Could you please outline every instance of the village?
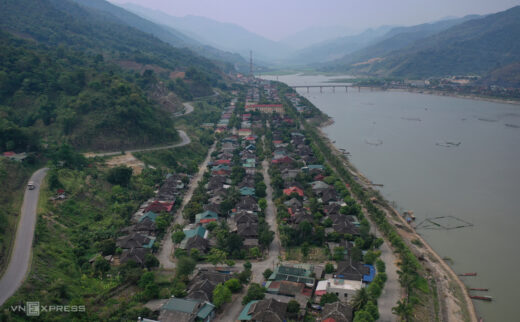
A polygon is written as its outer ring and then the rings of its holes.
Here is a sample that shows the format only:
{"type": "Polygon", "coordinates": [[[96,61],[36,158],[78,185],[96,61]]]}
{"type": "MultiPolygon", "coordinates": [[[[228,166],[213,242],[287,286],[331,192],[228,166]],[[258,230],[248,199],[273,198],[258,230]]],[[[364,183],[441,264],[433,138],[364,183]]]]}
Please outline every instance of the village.
{"type": "Polygon", "coordinates": [[[169,174],[156,192],[156,196],[142,205],[132,218],[134,224],[121,232],[116,246],[122,250],[121,255],[106,260],[124,262],[131,260],[151,270],[160,269],[165,265],[151,258],[161,247],[156,238],[172,238],[174,251],[168,257],[168,265],[180,270],[188,259],[194,264],[183,278],[187,286],[182,295],[164,299],[153,299],[145,306],[156,313],[151,317],[142,317],[142,321],[189,321],[346,321],[353,321],[353,305],[358,310],[363,307],[376,319],[378,315],[377,306],[367,299],[380,296],[386,278],[384,262],[377,258],[383,240],[371,234],[369,222],[363,217],[361,208],[350,195],[349,186],[337,177],[309,139],[299,121],[292,116],[307,111],[295,93],[285,93],[281,99],[276,86],[267,81],[258,80],[243,93],[236,92],[229,106],[223,110],[218,123],[203,125],[214,128],[217,138],[199,182],[184,174],[169,174]],[[178,206],[188,185],[196,185],[191,199],[178,206]],[[160,221],[174,222],[168,231],[160,221]]]}

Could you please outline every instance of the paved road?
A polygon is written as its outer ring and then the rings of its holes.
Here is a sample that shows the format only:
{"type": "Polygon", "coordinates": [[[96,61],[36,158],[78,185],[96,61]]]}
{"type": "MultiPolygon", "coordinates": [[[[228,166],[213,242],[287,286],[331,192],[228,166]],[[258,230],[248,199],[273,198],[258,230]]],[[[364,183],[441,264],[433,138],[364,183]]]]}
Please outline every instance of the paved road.
{"type": "Polygon", "coordinates": [[[174,220],[172,224],[165,235],[160,249],[156,256],[160,262],[160,266],[164,269],[175,269],[175,263],[171,261],[171,256],[173,252],[174,248],[173,242],[170,236],[172,232],[172,229],[175,224],[184,224],[184,219],[182,213],[185,207],[191,199],[195,189],[197,188],[199,182],[202,178],[209,162],[211,158],[211,155],[215,149],[216,145],[216,141],[208,151],[205,161],[200,165],[198,173],[193,177],[189,185],[188,191],[186,193],[183,197],[183,202],[174,216],[174,220]]]}
{"type": "Polygon", "coordinates": [[[21,216],[18,225],[14,245],[9,263],[6,271],[0,280],[0,305],[2,305],[9,297],[13,295],[23,282],[29,270],[31,258],[31,253],[37,214],[37,208],[41,183],[42,183],[48,169],[45,168],[37,170],[29,179],[35,183],[35,189],[32,190],[26,189],[24,196],[23,204],[21,210],[21,216]]]}
{"type": "MultiPolygon", "coordinates": [[[[169,149],[173,148],[180,147],[187,145],[191,143],[191,140],[187,134],[182,130],[178,130],[179,135],[181,138],[181,142],[171,145],[162,146],[147,148],[136,149],[130,150],[124,150],[129,153],[140,152],[152,151],[169,149]]],[[[88,157],[92,157],[101,156],[99,157],[107,156],[120,155],[122,151],[117,151],[115,152],[92,153],[86,153],[85,156],[88,157]]]]}
{"type": "MultiPolygon", "coordinates": [[[[401,298],[402,290],[398,278],[396,262],[397,258],[389,246],[389,242],[386,240],[380,248],[381,252],[381,260],[385,261],[386,269],[386,273],[388,278],[386,282],[381,295],[378,301],[378,306],[380,314],[378,321],[385,322],[392,322],[397,321],[397,316],[392,313],[392,309],[401,298]]],[[[376,235],[381,236],[378,232],[376,235]]]]}
{"type": "MultiPolygon", "coordinates": [[[[269,248],[267,257],[264,260],[256,262],[252,262],[252,273],[251,282],[260,284],[264,281],[263,272],[268,268],[273,269],[278,264],[281,247],[278,228],[276,220],[276,208],[273,201],[273,190],[271,184],[271,179],[268,173],[269,167],[269,161],[265,159],[262,163],[262,171],[265,183],[267,188],[266,193],[267,208],[266,209],[266,221],[275,233],[274,239],[269,248]]],[[[216,318],[216,322],[220,322],[237,321],[240,313],[243,308],[241,301],[247,290],[243,290],[243,291],[233,302],[226,305],[224,312],[216,318]]],[[[264,142],[264,137],[262,137],[262,142],[264,142]]],[[[235,265],[243,265],[238,263],[235,265]]]]}

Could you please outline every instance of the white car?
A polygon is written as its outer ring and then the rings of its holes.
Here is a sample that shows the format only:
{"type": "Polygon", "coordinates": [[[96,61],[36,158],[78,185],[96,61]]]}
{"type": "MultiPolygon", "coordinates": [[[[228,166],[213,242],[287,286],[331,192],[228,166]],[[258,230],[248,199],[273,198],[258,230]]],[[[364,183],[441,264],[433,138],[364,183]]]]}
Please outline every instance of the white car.
{"type": "Polygon", "coordinates": [[[28,185],[28,189],[31,190],[35,189],[35,185],[33,181],[29,181],[27,187],[28,185]]]}

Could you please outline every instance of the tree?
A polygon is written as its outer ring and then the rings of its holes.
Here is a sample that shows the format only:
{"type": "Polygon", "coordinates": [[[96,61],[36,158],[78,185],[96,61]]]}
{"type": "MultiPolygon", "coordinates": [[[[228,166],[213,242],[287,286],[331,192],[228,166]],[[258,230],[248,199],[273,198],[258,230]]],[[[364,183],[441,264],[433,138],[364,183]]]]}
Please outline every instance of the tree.
{"type": "Polygon", "coordinates": [[[242,301],[242,304],[245,305],[251,301],[256,300],[260,300],[264,298],[265,296],[266,289],[258,284],[256,283],[252,283],[248,289],[246,296],[245,295],[242,301]]]}
{"type": "Polygon", "coordinates": [[[189,257],[185,256],[184,256],[180,258],[179,259],[177,263],[177,276],[186,276],[190,275],[193,271],[196,265],[196,264],[195,260],[189,257]]]}
{"type": "Polygon", "coordinates": [[[258,247],[254,247],[249,250],[249,254],[250,258],[257,258],[261,256],[261,255],[260,251],[258,247]]]}
{"type": "Polygon", "coordinates": [[[144,263],[145,267],[149,269],[154,267],[158,267],[160,263],[159,262],[159,261],[153,254],[149,253],[147,254],[146,254],[144,263]]]}
{"type": "Polygon", "coordinates": [[[397,306],[396,306],[392,308],[392,313],[393,313],[400,317],[403,321],[407,322],[410,321],[410,320],[412,316],[413,308],[412,304],[407,302],[406,299],[402,299],[397,302],[397,306]]]}
{"type": "Polygon", "coordinates": [[[357,291],[352,300],[350,303],[350,305],[352,308],[354,312],[361,310],[366,304],[369,300],[369,295],[366,289],[367,288],[361,288],[361,289],[357,291]]]}
{"type": "Polygon", "coordinates": [[[321,296],[320,305],[323,306],[328,303],[334,303],[339,301],[339,300],[338,296],[334,293],[327,293],[321,296]]]}
{"type": "Polygon", "coordinates": [[[116,248],[116,244],[114,240],[112,239],[105,239],[107,240],[100,241],[97,246],[99,251],[101,252],[103,256],[112,255],[115,253],[116,248]]]}
{"type": "Polygon", "coordinates": [[[372,301],[369,301],[365,306],[365,311],[371,315],[374,320],[374,321],[379,319],[379,313],[377,305],[372,301]]]}
{"type": "Polygon", "coordinates": [[[339,261],[343,260],[345,256],[344,251],[345,253],[345,248],[341,246],[337,246],[339,247],[335,247],[333,251],[333,259],[337,261],[339,261]]]}
{"type": "Polygon", "coordinates": [[[265,210],[267,207],[267,202],[265,198],[261,198],[260,200],[259,198],[258,204],[262,211],[266,211],[265,210]]]}
{"type": "Polygon", "coordinates": [[[146,272],[142,274],[140,279],[139,280],[138,284],[140,288],[144,289],[146,286],[147,285],[154,282],[155,280],[155,276],[153,272],[146,272]]]}
{"type": "Polygon", "coordinates": [[[293,300],[290,300],[287,306],[287,313],[292,317],[296,317],[300,309],[300,305],[297,301],[293,300]]]}
{"type": "Polygon", "coordinates": [[[232,297],[232,293],[230,289],[223,284],[218,284],[214,290],[213,289],[213,294],[212,303],[218,308],[220,308],[223,304],[231,302],[232,297]]]}
{"type": "Polygon", "coordinates": [[[104,273],[110,270],[110,263],[102,257],[100,256],[98,257],[97,257],[94,263],[94,268],[95,272],[104,273]]]}
{"type": "Polygon", "coordinates": [[[210,251],[210,252],[206,257],[209,262],[216,266],[216,265],[220,263],[224,263],[227,257],[227,253],[217,248],[212,248],[210,251]]]}
{"type": "Polygon", "coordinates": [[[381,259],[377,259],[376,264],[376,268],[378,273],[386,272],[385,271],[386,267],[385,263],[381,259]]]}
{"type": "Polygon", "coordinates": [[[240,282],[237,278],[232,278],[225,282],[225,286],[233,293],[235,293],[241,290],[242,288],[242,286],[240,282]]]}
{"type": "Polygon", "coordinates": [[[107,182],[108,180],[111,184],[123,186],[127,187],[129,183],[133,172],[132,168],[125,166],[119,166],[109,170],[107,177],[107,182]]]}
{"type": "Polygon", "coordinates": [[[49,187],[52,190],[63,188],[63,186],[61,182],[59,180],[58,172],[56,169],[52,169],[49,173],[48,179],[49,187]]]}
{"type": "Polygon", "coordinates": [[[171,236],[173,242],[177,244],[181,242],[185,237],[186,236],[184,232],[181,230],[179,231],[175,231],[171,236]]]}
{"type": "Polygon", "coordinates": [[[263,275],[266,280],[272,275],[273,271],[271,269],[267,268],[263,273],[263,275]]]}
{"type": "Polygon", "coordinates": [[[376,252],[368,250],[363,257],[363,260],[365,264],[373,265],[376,260],[380,254],[376,252]]]}
{"type": "Polygon", "coordinates": [[[310,247],[308,242],[304,242],[301,248],[301,252],[304,259],[307,258],[307,257],[309,253],[310,247]]]}
{"type": "Polygon", "coordinates": [[[355,316],[353,322],[374,322],[375,320],[369,312],[363,310],[355,312],[355,316]]]}
{"type": "Polygon", "coordinates": [[[331,263],[327,263],[325,266],[325,272],[326,274],[330,274],[334,272],[335,270],[334,265],[331,263]]]}
{"type": "Polygon", "coordinates": [[[243,265],[246,270],[251,270],[252,266],[252,264],[248,261],[246,261],[243,265]]]}

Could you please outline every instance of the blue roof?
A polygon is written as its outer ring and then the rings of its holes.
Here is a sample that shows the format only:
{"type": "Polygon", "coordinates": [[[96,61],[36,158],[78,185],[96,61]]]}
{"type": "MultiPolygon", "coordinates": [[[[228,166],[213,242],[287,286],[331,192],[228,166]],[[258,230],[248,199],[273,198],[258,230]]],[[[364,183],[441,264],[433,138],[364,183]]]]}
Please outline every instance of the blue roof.
{"type": "Polygon", "coordinates": [[[149,218],[152,222],[155,222],[158,216],[159,215],[151,211],[150,211],[145,214],[139,219],[139,222],[142,222],[145,218],[149,218]]]}
{"type": "Polygon", "coordinates": [[[200,222],[200,220],[205,219],[218,219],[218,214],[212,211],[207,210],[202,213],[196,214],[196,222],[200,222]]]}
{"type": "Polygon", "coordinates": [[[372,282],[375,276],[375,269],[373,265],[364,264],[364,266],[369,268],[370,272],[369,275],[363,275],[363,282],[369,283],[372,282]]]}
{"type": "Polygon", "coordinates": [[[206,230],[204,227],[200,226],[198,226],[198,227],[194,229],[186,230],[184,232],[187,239],[194,237],[195,235],[199,235],[200,237],[204,237],[206,230]]]}
{"type": "Polygon", "coordinates": [[[238,320],[242,321],[246,321],[251,320],[252,316],[247,314],[249,311],[251,306],[255,303],[260,302],[257,300],[253,301],[252,301],[246,304],[244,308],[241,312],[238,318],[238,320]]]}
{"type": "Polygon", "coordinates": [[[253,188],[247,187],[243,187],[239,190],[240,192],[240,194],[245,196],[250,195],[254,195],[255,193],[255,189],[253,188]]]}
{"type": "Polygon", "coordinates": [[[213,304],[206,302],[197,314],[197,317],[202,319],[204,320],[215,310],[215,306],[213,304]]]}

